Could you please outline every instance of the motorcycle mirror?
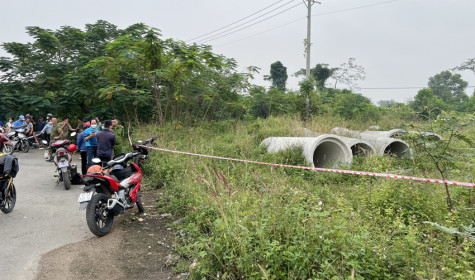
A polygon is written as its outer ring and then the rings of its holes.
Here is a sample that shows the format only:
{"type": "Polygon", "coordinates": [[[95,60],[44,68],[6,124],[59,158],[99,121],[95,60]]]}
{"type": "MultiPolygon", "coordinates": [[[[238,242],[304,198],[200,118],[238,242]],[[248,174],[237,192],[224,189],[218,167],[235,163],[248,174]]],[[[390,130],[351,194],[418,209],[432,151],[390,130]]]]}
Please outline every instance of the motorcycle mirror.
{"type": "Polygon", "coordinates": [[[96,164],[100,164],[101,162],[102,161],[98,158],[94,158],[93,157],[92,162],[96,164]]]}
{"type": "Polygon", "coordinates": [[[71,137],[74,137],[76,134],[76,132],[72,132],[71,135],[71,137]]]}

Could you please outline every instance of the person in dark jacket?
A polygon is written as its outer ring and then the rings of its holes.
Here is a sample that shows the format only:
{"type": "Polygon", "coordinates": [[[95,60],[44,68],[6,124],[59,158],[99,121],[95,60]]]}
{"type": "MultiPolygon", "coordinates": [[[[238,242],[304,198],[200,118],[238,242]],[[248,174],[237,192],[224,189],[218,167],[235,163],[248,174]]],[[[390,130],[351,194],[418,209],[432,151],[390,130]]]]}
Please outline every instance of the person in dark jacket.
{"type": "MultiPolygon", "coordinates": [[[[84,176],[87,172],[87,150],[86,143],[83,139],[87,136],[86,135],[85,131],[84,131],[80,133],[77,139],[77,146],[79,149],[81,157],[81,171],[84,176]]],[[[83,128],[86,129],[90,126],[90,123],[88,122],[86,123],[85,123],[83,128]]]]}
{"type": "Polygon", "coordinates": [[[110,129],[112,122],[108,120],[104,121],[104,129],[101,131],[97,133],[98,148],[97,149],[97,155],[101,160],[102,161],[106,162],[111,161],[113,152],[113,148],[116,143],[116,138],[114,134],[110,129]]]}
{"type": "Polygon", "coordinates": [[[5,196],[4,190],[5,192],[7,185],[8,187],[8,181],[9,180],[5,179],[5,175],[8,175],[14,178],[15,178],[19,170],[18,160],[15,156],[4,154],[0,154],[0,192],[1,200],[0,198],[1,203],[4,203],[3,199],[5,196]]]}

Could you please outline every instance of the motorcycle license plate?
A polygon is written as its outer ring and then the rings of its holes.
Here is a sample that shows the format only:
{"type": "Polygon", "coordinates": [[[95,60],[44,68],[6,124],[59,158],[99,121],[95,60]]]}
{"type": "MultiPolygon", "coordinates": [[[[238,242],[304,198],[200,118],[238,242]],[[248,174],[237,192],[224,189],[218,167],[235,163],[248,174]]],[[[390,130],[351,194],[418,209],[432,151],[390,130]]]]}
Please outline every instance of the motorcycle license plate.
{"type": "Polygon", "coordinates": [[[58,167],[61,167],[59,168],[63,167],[67,167],[69,165],[68,162],[69,161],[62,161],[58,162],[58,167]]]}
{"type": "Polygon", "coordinates": [[[78,203],[90,201],[92,197],[93,193],[92,191],[88,192],[81,193],[78,199],[78,203]]]}

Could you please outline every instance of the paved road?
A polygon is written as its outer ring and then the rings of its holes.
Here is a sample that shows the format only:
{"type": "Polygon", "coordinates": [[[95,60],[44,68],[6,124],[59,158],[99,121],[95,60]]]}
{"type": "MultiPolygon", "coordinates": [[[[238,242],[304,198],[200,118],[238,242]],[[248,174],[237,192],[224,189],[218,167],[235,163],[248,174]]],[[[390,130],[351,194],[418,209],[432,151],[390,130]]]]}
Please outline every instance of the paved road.
{"type": "MultiPolygon", "coordinates": [[[[20,172],[14,180],[17,191],[17,200],[16,205],[12,212],[8,214],[0,213],[0,279],[33,279],[41,255],[51,250],[67,244],[84,240],[93,236],[88,229],[85,218],[85,211],[78,212],[79,205],[76,201],[82,190],[80,185],[73,185],[70,190],[66,191],[63,184],[56,185],[56,179],[54,175],[54,163],[44,161],[43,154],[44,150],[32,149],[27,153],[13,153],[19,158],[20,172]]],[[[74,156],[73,163],[79,164],[79,158],[74,156]]]]}

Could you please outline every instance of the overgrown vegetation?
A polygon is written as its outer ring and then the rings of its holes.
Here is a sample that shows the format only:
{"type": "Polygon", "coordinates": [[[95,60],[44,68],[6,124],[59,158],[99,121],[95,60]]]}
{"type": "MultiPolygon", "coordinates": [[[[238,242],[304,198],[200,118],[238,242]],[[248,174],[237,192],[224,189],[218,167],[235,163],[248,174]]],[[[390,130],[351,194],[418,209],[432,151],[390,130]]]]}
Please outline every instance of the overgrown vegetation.
{"type": "MultiPolygon", "coordinates": [[[[37,27],[26,27],[34,41],[30,43],[3,42],[2,46],[10,56],[0,58],[0,117],[14,117],[28,113],[38,115],[53,114],[86,117],[98,115],[103,119],[116,115],[131,123],[149,122],[156,125],[133,127],[135,139],[159,134],[158,146],[171,149],[245,159],[301,165],[304,161],[298,149],[270,155],[258,146],[268,136],[301,136],[303,126],[317,133],[327,133],[336,126],[360,130],[376,124],[382,129],[405,128],[409,130],[438,132],[445,140],[434,143],[416,133],[407,138],[415,150],[413,159],[400,160],[388,157],[355,158],[352,169],[373,172],[384,172],[473,182],[475,174],[474,140],[475,128],[472,115],[475,111],[475,94],[470,98],[464,93],[467,85],[458,74],[444,71],[429,80],[428,88],[420,90],[413,101],[406,104],[383,100],[378,108],[367,98],[357,93],[357,82],[365,77],[364,68],[355,64],[353,58],[336,68],[318,63],[310,72],[310,79],[301,81],[299,90],[286,90],[287,68],[280,62],[273,63],[268,78],[273,84],[268,88],[252,85],[251,81],[258,68],[250,66],[246,72],[238,72],[236,61],[213,53],[209,46],[191,45],[171,39],[162,39],[159,30],[138,23],[122,30],[104,20],[81,29],[65,26],[54,31],[37,27]],[[336,89],[337,85],[343,85],[348,89],[336,89]],[[328,80],[334,86],[326,87],[328,80]]],[[[158,205],[163,211],[172,212],[179,222],[172,225],[181,234],[177,241],[183,261],[178,269],[185,269],[187,261],[194,279],[475,279],[475,242],[473,238],[475,222],[475,196],[473,188],[437,185],[409,181],[313,172],[155,152],[144,170],[151,186],[163,194],[158,205]]],[[[454,71],[472,70],[475,60],[469,59],[454,71]]]]}
{"type": "MultiPolygon", "coordinates": [[[[170,212],[183,222],[173,226],[184,235],[178,239],[180,254],[189,261],[192,279],[421,279],[474,279],[475,244],[468,234],[473,234],[475,194],[473,188],[449,186],[454,209],[449,210],[446,205],[446,191],[443,185],[336,174],[321,173],[232,162],[158,152],[154,152],[150,163],[146,167],[150,184],[164,194],[158,205],[163,211],[170,212]]],[[[304,126],[300,119],[270,117],[266,120],[244,121],[229,121],[182,128],[170,125],[161,128],[151,127],[138,133],[145,135],[159,134],[161,147],[206,154],[271,162],[302,164],[303,159],[298,149],[276,154],[268,154],[259,148],[259,143],[268,136],[299,135],[297,128],[304,126]]],[[[423,157],[413,158],[421,168],[414,168],[414,161],[383,157],[356,159],[352,169],[433,177],[441,177],[434,163],[423,157]]],[[[462,137],[453,139],[450,147],[466,152],[456,153],[451,160],[456,167],[447,166],[447,179],[473,181],[474,172],[473,147],[464,142],[462,137]]],[[[332,126],[341,125],[341,118],[327,116],[313,118],[306,126],[315,132],[328,132],[332,126]]],[[[463,126],[456,133],[474,136],[473,118],[468,126],[463,126]]],[[[356,121],[345,122],[347,127],[358,128],[362,124],[356,121]]],[[[443,137],[450,137],[450,133],[441,132],[443,137]]],[[[415,127],[422,128],[421,124],[415,123],[415,127]]]]}

